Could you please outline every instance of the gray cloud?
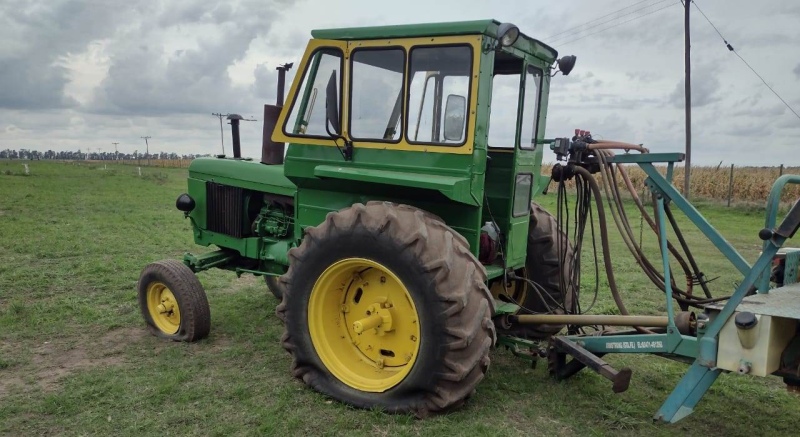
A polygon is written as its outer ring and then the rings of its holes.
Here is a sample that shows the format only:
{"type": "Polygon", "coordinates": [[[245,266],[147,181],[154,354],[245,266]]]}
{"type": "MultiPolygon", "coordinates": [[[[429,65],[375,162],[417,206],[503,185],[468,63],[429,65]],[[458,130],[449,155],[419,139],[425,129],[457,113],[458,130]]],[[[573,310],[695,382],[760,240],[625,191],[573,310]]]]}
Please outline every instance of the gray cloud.
{"type": "Polygon", "coordinates": [[[4,41],[0,56],[0,107],[16,109],[40,109],[72,107],[77,103],[63,93],[69,78],[68,71],[60,62],[63,57],[71,53],[82,51],[91,40],[109,33],[115,24],[114,16],[119,16],[127,8],[124,2],[114,1],[88,3],[73,1],[50,1],[46,2],[5,2],[0,5],[0,40],[4,41]]]}
{"type": "MultiPolygon", "coordinates": [[[[577,54],[578,62],[572,75],[552,78],[547,137],[563,136],[578,126],[609,138],[646,143],[653,151],[677,151],[683,147],[683,14],[677,2],[663,11],[616,27],[580,25],[626,5],[610,0],[579,0],[535,6],[524,0],[508,0],[501,11],[492,3],[473,0],[410,1],[407,8],[388,11],[369,0],[350,0],[335,8],[326,0],[81,0],[29,0],[14,3],[0,0],[0,143],[0,147],[29,148],[57,147],[113,150],[110,141],[120,141],[121,152],[144,148],[140,135],[152,135],[152,148],[188,153],[219,153],[219,122],[210,112],[236,112],[261,119],[262,104],[274,102],[277,63],[296,62],[287,84],[295,73],[311,29],[319,28],[466,20],[492,16],[518,24],[522,31],[556,48],[562,54],[577,54]],[[564,38],[548,38],[576,25],[564,38]]],[[[723,153],[728,163],[779,162],[779,153],[754,153],[753,143],[776,151],[793,147],[800,124],[722,44],[718,36],[699,14],[693,14],[693,142],[696,146],[693,162],[718,161],[723,153]]],[[[795,0],[774,0],[764,5],[743,0],[731,0],[700,5],[739,52],[796,108],[800,106],[797,82],[800,70],[789,45],[800,39],[800,28],[795,26],[800,8],[795,0]]],[[[242,125],[244,155],[259,156],[261,121],[242,125]]],[[[226,125],[226,146],[231,137],[226,125]]]]}
{"type": "MultiPolygon", "coordinates": [[[[265,35],[279,15],[279,7],[248,0],[234,4],[222,4],[206,7],[206,3],[186,1],[170,5],[159,13],[152,26],[145,23],[133,29],[110,48],[112,61],[107,76],[101,84],[89,110],[125,114],[160,115],[175,113],[205,113],[214,108],[251,106],[255,104],[251,87],[234,85],[228,72],[229,66],[243,59],[254,39],[265,35]],[[167,36],[181,32],[182,26],[198,26],[201,31],[193,42],[196,46],[169,51],[164,42],[167,36]]],[[[256,80],[262,81],[267,77],[258,67],[254,73],[256,80]]],[[[258,83],[255,90],[264,91],[258,83]]]]}
{"type": "MultiPolygon", "coordinates": [[[[692,107],[703,107],[719,101],[722,97],[719,95],[720,85],[720,80],[715,74],[693,74],[691,81],[691,99],[692,107]]],[[[669,101],[674,107],[683,108],[685,103],[685,80],[681,79],[676,85],[673,91],[668,98],[669,101]]]]}

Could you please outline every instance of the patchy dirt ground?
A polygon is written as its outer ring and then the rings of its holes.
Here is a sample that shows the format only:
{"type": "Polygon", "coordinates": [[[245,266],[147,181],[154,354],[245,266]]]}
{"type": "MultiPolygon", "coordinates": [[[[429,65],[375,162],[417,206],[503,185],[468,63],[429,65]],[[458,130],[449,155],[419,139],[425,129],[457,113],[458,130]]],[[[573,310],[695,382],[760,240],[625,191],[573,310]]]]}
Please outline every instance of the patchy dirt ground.
{"type": "Polygon", "coordinates": [[[139,341],[148,334],[142,326],[141,328],[120,328],[110,331],[99,337],[88,337],[77,340],[73,338],[47,340],[35,345],[26,344],[6,345],[0,348],[3,355],[23,357],[28,357],[23,362],[11,363],[4,369],[0,370],[0,398],[11,392],[40,389],[46,392],[56,391],[64,378],[78,371],[93,368],[117,366],[124,363],[123,349],[139,341]],[[23,350],[32,347],[27,351],[23,350]]]}

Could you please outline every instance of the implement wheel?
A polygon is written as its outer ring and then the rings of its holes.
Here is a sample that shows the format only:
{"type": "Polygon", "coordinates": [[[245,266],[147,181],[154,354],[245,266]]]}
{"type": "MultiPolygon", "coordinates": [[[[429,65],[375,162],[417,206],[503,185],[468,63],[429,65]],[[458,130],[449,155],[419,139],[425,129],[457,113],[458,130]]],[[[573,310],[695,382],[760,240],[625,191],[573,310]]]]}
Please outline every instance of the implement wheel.
{"type": "Polygon", "coordinates": [[[283,297],[283,288],[278,279],[278,277],[274,276],[264,276],[265,282],[268,288],[273,295],[280,301],[283,297]]]}
{"type": "MultiPolygon", "coordinates": [[[[539,205],[532,202],[527,245],[526,278],[541,286],[539,294],[530,285],[527,289],[523,305],[529,312],[563,314],[565,309],[572,312],[575,301],[575,287],[572,283],[572,260],[574,256],[574,250],[567,236],[559,227],[556,219],[539,205]]],[[[546,337],[560,331],[564,325],[533,325],[525,327],[524,333],[532,337],[546,337]]],[[[529,313],[522,309],[521,314],[529,313]]]]}
{"type": "Polygon", "coordinates": [[[196,276],[187,266],[177,260],[163,260],[149,264],[143,269],[137,287],[141,312],[148,328],[154,335],[176,341],[192,342],[206,337],[210,329],[210,313],[208,301],[203,288],[196,276]]]}
{"type": "Polygon", "coordinates": [[[292,373],[313,388],[335,399],[360,408],[376,408],[391,412],[410,412],[423,416],[462,404],[488,370],[490,349],[496,337],[492,320],[493,302],[485,285],[485,270],[469,250],[466,240],[434,216],[413,207],[382,202],[369,202],[328,214],[324,222],[315,228],[307,228],[302,245],[289,251],[290,269],[281,279],[286,294],[275,312],[286,323],[281,345],[293,356],[292,373]]]}

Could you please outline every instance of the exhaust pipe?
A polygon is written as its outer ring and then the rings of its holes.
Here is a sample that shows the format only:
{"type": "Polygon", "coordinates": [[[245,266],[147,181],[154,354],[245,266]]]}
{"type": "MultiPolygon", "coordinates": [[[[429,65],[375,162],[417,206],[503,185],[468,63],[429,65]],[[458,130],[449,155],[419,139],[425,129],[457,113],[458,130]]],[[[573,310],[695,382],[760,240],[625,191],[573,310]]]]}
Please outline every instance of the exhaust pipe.
{"type": "Polygon", "coordinates": [[[233,155],[234,159],[241,158],[240,140],[239,129],[239,122],[244,119],[241,115],[237,114],[229,114],[227,118],[230,122],[232,132],[233,148],[233,155]]]}
{"type": "Polygon", "coordinates": [[[264,115],[262,149],[262,156],[261,163],[271,165],[283,164],[284,160],[284,150],[285,146],[283,142],[276,142],[272,141],[271,137],[277,123],[282,107],[268,104],[264,106],[264,115]]]}
{"type": "Polygon", "coordinates": [[[276,67],[278,74],[276,105],[264,105],[264,119],[262,141],[262,156],[261,163],[270,165],[283,164],[284,160],[284,156],[285,144],[281,142],[274,142],[271,138],[273,132],[277,124],[277,121],[284,103],[285,80],[286,72],[290,70],[294,63],[288,63],[276,67]]]}

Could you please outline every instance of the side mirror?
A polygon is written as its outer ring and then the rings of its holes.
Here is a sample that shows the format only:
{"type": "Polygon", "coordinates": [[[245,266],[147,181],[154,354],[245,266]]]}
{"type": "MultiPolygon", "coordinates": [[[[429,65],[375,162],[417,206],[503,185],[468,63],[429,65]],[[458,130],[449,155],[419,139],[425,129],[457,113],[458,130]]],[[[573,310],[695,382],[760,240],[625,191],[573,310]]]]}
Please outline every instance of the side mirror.
{"type": "Polygon", "coordinates": [[[333,70],[326,87],[326,100],[325,104],[326,108],[326,129],[331,136],[335,136],[330,131],[331,125],[336,135],[341,135],[341,129],[338,108],[339,110],[339,105],[337,91],[337,79],[336,70],[333,70]]]}
{"type": "Polygon", "coordinates": [[[446,102],[444,124],[444,139],[447,141],[461,141],[463,137],[463,133],[465,124],[466,112],[466,98],[460,95],[450,94],[447,98],[446,102]]]}

